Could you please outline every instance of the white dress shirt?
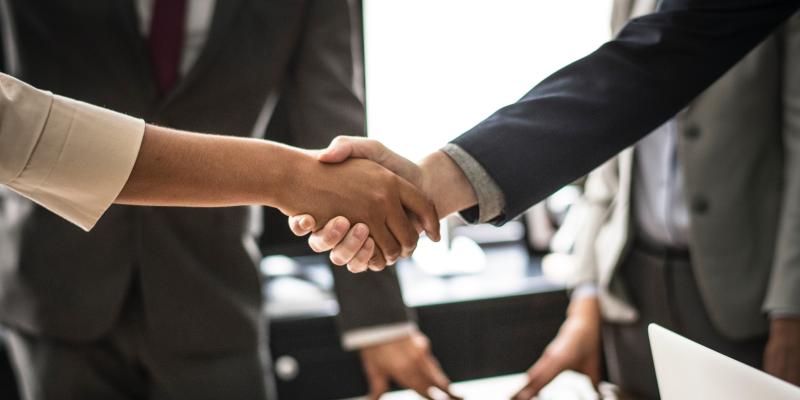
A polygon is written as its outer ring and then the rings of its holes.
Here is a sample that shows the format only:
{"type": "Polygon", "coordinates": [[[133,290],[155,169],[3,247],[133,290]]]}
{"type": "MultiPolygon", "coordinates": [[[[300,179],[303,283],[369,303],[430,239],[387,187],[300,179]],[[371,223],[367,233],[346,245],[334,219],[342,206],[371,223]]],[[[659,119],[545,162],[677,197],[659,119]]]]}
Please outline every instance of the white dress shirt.
{"type": "MultiPolygon", "coordinates": [[[[183,76],[189,71],[196,61],[205,45],[211,25],[216,0],[188,0],[187,4],[184,39],[181,57],[180,70],[180,75],[183,76]]],[[[136,0],[136,8],[139,19],[139,32],[144,37],[148,37],[150,31],[154,5],[155,0],[136,0]]]]}
{"type": "Polygon", "coordinates": [[[673,119],[658,128],[635,145],[635,163],[633,181],[633,204],[634,222],[637,229],[636,233],[643,236],[648,242],[663,246],[683,249],[688,248],[689,238],[690,219],[685,196],[683,170],[677,155],[677,122],[673,119]]]}

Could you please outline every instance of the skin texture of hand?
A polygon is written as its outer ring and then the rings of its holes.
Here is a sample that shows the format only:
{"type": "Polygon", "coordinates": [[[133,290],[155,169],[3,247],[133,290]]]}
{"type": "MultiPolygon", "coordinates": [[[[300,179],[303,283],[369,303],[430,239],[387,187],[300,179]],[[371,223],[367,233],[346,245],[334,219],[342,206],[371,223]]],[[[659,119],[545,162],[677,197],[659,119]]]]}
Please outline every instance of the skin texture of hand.
{"type": "Polygon", "coordinates": [[[135,166],[128,181],[117,199],[116,203],[133,205],[198,206],[209,207],[260,204],[281,209],[286,215],[311,214],[319,221],[329,221],[339,215],[346,216],[348,220],[368,226],[373,240],[362,242],[362,246],[370,244],[393,259],[410,255],[417,243],[420,229],[438,234],[439,220],[432,203],[412,184],[376,163],[362,159],[352,159],[335,165],[320,163],[314,153],[263,140],[197,134],[148,125],[135,166]]]}
{"type": "Polygon", "coordinates": [[[438,221],[432,203],[414,186],[382,166],[367,160],[353,159],[335,165],[319,163],[310,156],[308,162],[294,164],[295,183],[290,191],[282,193],[283,198],[281,211],[290,216],[302,213],[309,213],[315,216],[317,221],[329,221],[339,215],[347,215],[348,219],[356,223],[363,223],[370,227],[370,233],[381,252],[391,259],[409,256],[415,248],[419,235],[418,228],[406,212],[419,216],[421,220],[426,221],[425,228],[432,232],[438,231],[438,221]]]}
{"type": "Polygon", "coordinates": [[[512,399],[517,400],[526,400],[533,399],[539,391],[564,370],[573,370],[588,375],[595,385],[599,383],[601,366],[600,331],[600,314],[596,298],[588,297],[573,300],[569,307],[567,320],[563,324],[554,340],[549,344],[542,355],[527,372],[528,382],[512,399]]]}
{"type": "Polygon", "coordinates": [[[769,337],[766,347],[764,357],[764,370],[768,373],[795,385],[800,386],[800,318],[776,318],[771,321],[769,337]]]}
{"type": "Polygon", "coordinates": [[[452,399],[459,399],[448,391],[450,382],[431,353],[429,341],[422,333],[417,332],[408,337],[395,341],[362,349],[360,353],[370,390],[368,398],[372,400],[376,400],[390,390],[390,382],[393,381],[402,386],[413,390],[426,399],[432,399],[430,391],[434,388],[439,390],[452,399]]]}
{"type": "MultiPolygon", "coordinates": [[[[460,168],[443,152],[436,152],[428,156],[418,165],[398,155],[376,141],[368,139],[352,137],[338,137],[328,148],[319,153],[318,160],[327,163],[339,163],[351,158],[365,158],[380,164],[421,189],[433,202],[439,217],[467,208],[477,203],[477,199],[473,190],[460,168]]],[[[338,265],[347,265],[350,271],[361,272],[367,269],[380,270],[387,264],[393,264],[396,259],[382,257],[380,249],[375,249],[368,263],[363,262],[364,257],[362,253],[367,251],[366,246],[370,242],[361,240],[354,232],[332,231],[330,223],[320,230],[314,231],[318,221],[304,214],[289,219],[289,226],[296,235],[301,236],[314,232],[309,239],[310,246],[317,252],[331,251],[331,260],[338,265]],[[360,243],[364,243],[362,247],[355,247],[360,243]]],[[[426,229],[429,236],[436,242],[439,238],[438,232],[434,235],[426,229]]]]}

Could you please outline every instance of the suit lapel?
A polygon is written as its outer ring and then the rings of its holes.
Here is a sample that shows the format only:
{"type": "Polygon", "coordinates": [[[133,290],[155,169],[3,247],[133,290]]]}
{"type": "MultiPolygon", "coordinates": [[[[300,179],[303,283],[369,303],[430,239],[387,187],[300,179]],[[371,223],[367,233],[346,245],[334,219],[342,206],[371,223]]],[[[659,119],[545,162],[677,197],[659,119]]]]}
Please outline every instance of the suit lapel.
{"type": "Polygon", "coordinates": [[[201,77],[204,70],[212,63],[216,56],[216,54],[224,44],[226,35],[239,9],[245,0],[216,0],[214,12],[205,45],[196,61],[189,70],[184,77],[179,80],[176,86],[162,101],[158,106],[158,110],[161,110],[172,102],[177,97],[201,77]]]}

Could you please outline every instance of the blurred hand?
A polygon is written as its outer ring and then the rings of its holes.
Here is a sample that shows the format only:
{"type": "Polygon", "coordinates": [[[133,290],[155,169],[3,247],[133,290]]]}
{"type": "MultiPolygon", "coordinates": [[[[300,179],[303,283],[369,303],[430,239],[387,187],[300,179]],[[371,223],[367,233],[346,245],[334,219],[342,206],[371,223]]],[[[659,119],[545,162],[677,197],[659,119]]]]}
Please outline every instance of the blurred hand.
{"type": "Polygon", "coordinates": [[[795,385],[800,386],[800,318],[776,318],[771,321],[769,337],[766,347],[764,357],[764,370],[768,373],[795,385]]]}
{"type": "Polygon", "coordinates": [[[426,336],[418,331],[410,336],[396,341],[363,349],[360,352],[370,390],[369,395],[369,400],[377,400],[390,389],[390,382],[393,381],[402,386],[413,390],[426,399],[432,399],[430,392],[434,387],[452,399],[459,399],[449,391],[450,382],[431,353],[429,341],[426,336]]]}
{"type": "Polygon", "coordinates": [[[540,390],[562,372],[566,370],[573,370],[588,375],[595,385],[599,384],[601,355],[600,342],[600,316],[596,297],[573,300],[570,305],[567,319],[563,324],[554,340],[549,344],[540,358],[527,372],[528,382],[512,399],[517,400],[529,400],[534,398],[540,390]]]}
{"type": "Polygon", "coordinates": [[[367,226],[376,246],[390,261],[413,253],[419,236],[417,225],[438,234],[439,222],[433,204],[413,185],[389,170],[371,161],[360,159],[348,160],[336,165],[322,164],[310,157],[311,162],[298,164],[295,190],[285,191],[286,198],[279,203],[289,205],[280,210],[291,217],[302,213],[313,215],[316,221],[329,221],[340,215],[345,216],[354,223],[361,223],[367,226]],[[416,216],[422,224],[413,222],[406,211],[416,216]]]}

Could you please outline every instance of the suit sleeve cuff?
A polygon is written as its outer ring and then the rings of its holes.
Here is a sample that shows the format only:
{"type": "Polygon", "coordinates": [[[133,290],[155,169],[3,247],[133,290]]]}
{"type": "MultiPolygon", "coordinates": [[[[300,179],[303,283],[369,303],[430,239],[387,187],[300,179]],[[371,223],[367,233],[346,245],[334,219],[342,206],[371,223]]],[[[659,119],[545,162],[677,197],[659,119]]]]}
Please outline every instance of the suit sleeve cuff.
{"type": "Polygon", "coordinates": [[[90,230],[118,196],[127,181],[136,161],[144,132],[144,121],[105,109],[59,96],[54,96],[50,111],[39,140],[25,169],[9,186],[19,193],[86,230],[90,230]]]}
{"type": "Polygon", "coordinates": [[[501,216],[505,207],[505,198],[503,193],[495,181],[488,173],[483,166],[468,153],[459,146],[450,142],[440,150],[446,154],[455,162],[464,173],[476,194],[478,201],[478,206],[477,210],[465,210],[461,215],[470,222],[486,223],[494,220],[501,216]]]}
{"type": "Polygon", "coordinates": [[[349,351],[356,350],[377,345],[383,344],[407,337],[417,331],[417,327],[415,323],[409,322],[402,322],[404,323],[390,324],[357,329],[346,332],[342,335],[342,343],[344,348],[349,351]]]}

